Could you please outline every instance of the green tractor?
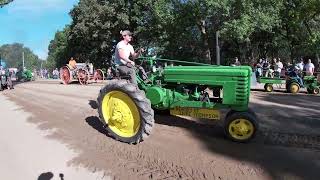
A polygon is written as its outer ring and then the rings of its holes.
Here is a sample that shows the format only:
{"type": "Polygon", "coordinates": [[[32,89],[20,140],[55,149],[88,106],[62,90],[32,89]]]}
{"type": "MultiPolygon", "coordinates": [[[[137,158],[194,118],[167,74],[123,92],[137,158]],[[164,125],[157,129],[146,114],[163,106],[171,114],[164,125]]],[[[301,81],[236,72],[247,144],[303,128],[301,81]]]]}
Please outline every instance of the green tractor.
{"type": "Polygon", "coordinates": [[[303,78],[300,78],[294,70],[295,69],[289,69],[288,72],[288,74],[286,82],[286,88],[288,92],[295,94],[299,92],[301,88],[306,88],[308,93],[311,94],[315,94],[315,95],[319,94],[320,90],[320,84],[318,81],[316,76],[303,76],[303,78]]]}
{"type": "Polygon", "coordinates": [[[306,88],[308,93],[311,94],[315,94],[315,95],[319,94],[320,90],[320,85],[318,81],[316,76],[304,76],[300,82],[297,78],[290,78],[286,81],[288,82],[286,86],[287,91],[295,94],[299,92],[302,87],[306,88]]]}
{"type": "Polygon", "coordinates": [[[101,89],[97,100],[100,119],[110,136],[120,141],[131,144],[136,144],[147,138],[151,133],[154,123],[154,112],[166,110],[170,111],[171,115],[195,117],[196,118],[218,120],[222,118],[221,109],[231,109],[226,115],[224,123],[224,130],[227,137],[236,142],[247,142],[255,136],[258,129],[258,123],[256,115],[248,109],[250,90],[250,82],[252,70],[249,66],[232,67],[226,66],[219,66],[197,63],[189,63],[182,61],[169,60],[144,57],[139,59],[141,65],[136,65],[137,85],[129,82],[127,75],[120,75],[120,79],[111,80],[101,89]],[[142,63],[147,73],[148,79],[143,78],[140,72],[142,63]],[[167,62],[188,64],[185,66],[166,66],[167,62]]]}
{"type": "Polygon", "coordinates": [[[25,70],[19,70],[16,75],[18,83],[19,82],[32,81],[34,80],[34,76],[31,70],[23,69],[25,70]]]}

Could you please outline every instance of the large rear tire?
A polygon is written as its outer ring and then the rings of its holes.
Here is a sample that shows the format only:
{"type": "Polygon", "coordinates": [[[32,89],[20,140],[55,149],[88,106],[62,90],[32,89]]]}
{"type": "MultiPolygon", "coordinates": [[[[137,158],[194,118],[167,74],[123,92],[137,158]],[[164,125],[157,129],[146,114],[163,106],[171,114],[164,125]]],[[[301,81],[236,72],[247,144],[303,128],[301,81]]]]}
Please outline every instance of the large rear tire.
{"type": "Polygon", "coordinates": [[[63,84],[67,85],[68,84],[71,82],[72,78],[71,70],[70,70],[68,66],[65,66],[61,68],[60,71],[60,79],[62,80],[63,84]]]}
{"type": "Polygon", "coordinates": [[[152,129],[154,125],[154,112],[151,107],[151,103],[146,97],[144,92],[139,89],[137,85],[128,82],[124,80],[111,80],[106,86],[101,89],[97,100],[98,102],[98,110],[100,119],[104,125],[109,135],[119,141],[131,144],[136,144],[146,139],[151,133],[152,129]]]}
{"type": "Polygon", "coordinates": [[[95,82],[103,82],[105,80],[105,76],[102,70],[101,69],[97,69],[94,73],[94,78],[95,82]]]}
{"type": "Polygon", "coordinates": [[[89,72],[85,69],[79,69],[77,72],[77,74],[78,80],[81,85],[86,85],[88,84],[89,76],[89,72]]]}

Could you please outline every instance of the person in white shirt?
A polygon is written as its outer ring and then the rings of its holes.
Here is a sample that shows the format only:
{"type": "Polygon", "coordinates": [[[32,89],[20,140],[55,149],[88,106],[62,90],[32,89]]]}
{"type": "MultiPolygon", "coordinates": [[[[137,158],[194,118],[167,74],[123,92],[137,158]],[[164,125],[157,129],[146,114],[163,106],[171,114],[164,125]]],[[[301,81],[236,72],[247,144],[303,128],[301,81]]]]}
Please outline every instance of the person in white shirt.
{"type": "Polygon", "coordinates": [[[312,63],[311,59],[308,59],[308,62],[304,67],[306,74],[306,76],[312,76],[314,72],[315,68],[314,64],[312,63]]]}
{"type": "Polygon", "coordinates": [[[139,48],[139,52],[135,52],[133,47],[129,42],[133,41],[132,40],[132,34],[129,30],[125,30],[123,31],[119,31],[122,36],[123,40],[120,41],[117,45],[115,51],[115,63],[118,69],[121,74],[126,74],[130,76],[130,82],[136,84],[137,84],[134,66],[135,66],[134,58],[135,60],[144,50],[139,48]],[[128,59],[131,55],[133,60],[128,59]]]}
{"type": "Polygon", "coordinates": [[[281,72],[283,68],[283,64],[280,60],[280,58],[279,58],[276,63],[275,66],[274,71],[275,69],[275,75],[276,77],[280,77],[281,72]]]}
{"type": "Polygon", "coordinates": [[[301,62],[295,65],[297,66],[299,71],[302,72],[304,67],[304,63],[302,58],[300,61],[301,62]]]}

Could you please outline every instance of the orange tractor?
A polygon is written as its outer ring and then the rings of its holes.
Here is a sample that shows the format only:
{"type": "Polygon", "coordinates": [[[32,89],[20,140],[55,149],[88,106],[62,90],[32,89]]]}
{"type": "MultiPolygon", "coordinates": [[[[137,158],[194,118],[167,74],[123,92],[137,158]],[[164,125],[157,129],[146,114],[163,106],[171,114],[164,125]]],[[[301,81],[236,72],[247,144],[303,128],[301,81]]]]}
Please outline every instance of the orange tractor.
{"type": "Polygon", "coordinates": [[[101,82],[106,79],[105,78],[103,71],[100,69],[95,69],[94,71],[93,64],[91,63],[77,63],[73,64],[68,64],[60,68],[60,79],[62,80],[63,84],[67,85],[73,81],[80,81],[78,82],[82,85],[87,85],[89,81],[100,82],[101,82]]]}

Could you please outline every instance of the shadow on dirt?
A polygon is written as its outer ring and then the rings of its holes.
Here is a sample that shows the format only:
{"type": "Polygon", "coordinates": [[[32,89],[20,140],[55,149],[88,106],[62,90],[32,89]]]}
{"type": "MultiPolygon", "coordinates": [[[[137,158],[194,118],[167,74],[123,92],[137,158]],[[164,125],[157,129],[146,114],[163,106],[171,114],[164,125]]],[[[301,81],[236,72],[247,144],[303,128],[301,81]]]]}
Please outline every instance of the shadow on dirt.
{"type": "Polygon", "coordinates": [[[176,120],[181,122],[174,122],[160,121],[161,124],[172,125],[188,129],[213,152],[239,160],[257,164],[271,175],[273,179],[292,179],[296,178],[307,179],[318,179],[320,166],[320,109],[320,96],[315,96],[297,95],[293,96],[282,94],[264,94],[257,97],[258,101],[251,103],[251,107],[257,114],[261,122],[261,128],[256,138],[248,144],[242,144],[231,142],[223,137],[222,126],[219,130],[214,127],[207,127],[190,123],[188,120],[176,120]],[[270,104],[262,102],[270,102],[270,104]],[[218,131],[214,133],[211,131],[218,131]]]}
{"type": "MultiPolygon", "coordinates": [[[[285,89],[274,89],[273,92],[283,93],[287,93],[285,89]]],[[[251,91],[256,92],[260,92],[269,93],[267,92],[263,89],[251,89],[251,91]]]]}
{"type": "MultiPolygon", "coordinates": [[[[37,180],[52,180],[52,179],[54,176],[55,175],[51,172],[45,172],[47,173],[42,173],[38,178],[37,180]]],[[[64,180],[64,174],[61,173],[59,174],[60,180],[64,180]]]]}
{"type": "Polygon", "coordinates": [[[52,172],[45,172],[47,173],[42,173],[38,178],[38,180],[51,180],[54,176],[52,172]]]}
{"type": "MultiPolygon", "coordinates": [[[[195,121],[173,116],[161,114],[155,114],[155,120],[157,124],[178,127],[189,130],[199,141],[203,142],[210,151],[221,154],[227,157],[248,163],[253,163],[268,172],[272,179],[318,179],[320,166],[320,113],[319,109],[320,105],[320,97],[303,95],[279,94],[260,93],[255,95],[255,101],[249,105],[256,113],[260,120],[261,128],[256,138],[249,143],[244,144],[232,142],[225,137],[223,128],[222,121],[216,123],[210,124],[200,121],[195,121]]],[[[101,133],[106,135],[107,133],[98,117],[94,116],[86,118],[87,123],[101,133]]],[[[88,104],[94,109],[96,109],[96,102],[92,100],[88,104]]]]}
{"type": "Polygon", "coordinates": [[[92,109],[98,109],[98,105],[96,101],[94,100],[89,100],[89,103],[88,103],[92,109]]]}
{"type": "Polygon", "coordinates": [[[108,136],[108,134],[105,128],[104,127],[103,123],[101,122],[97,116],[90,116],[92,117],[88,117],[85,119],[88,124],[93,128],[97,130],[99,132],[107,136],[108,136]]]}

